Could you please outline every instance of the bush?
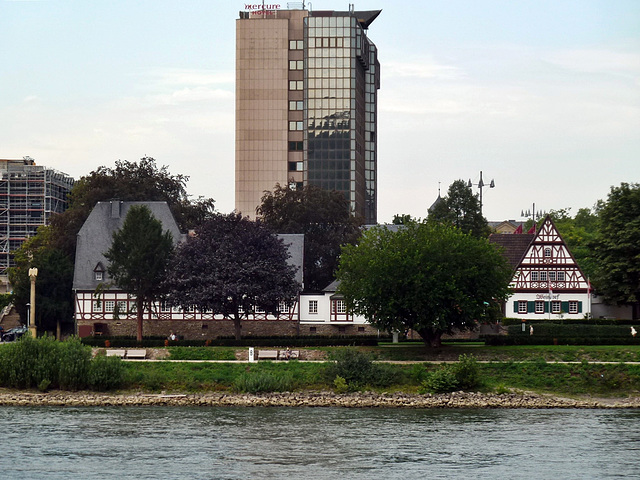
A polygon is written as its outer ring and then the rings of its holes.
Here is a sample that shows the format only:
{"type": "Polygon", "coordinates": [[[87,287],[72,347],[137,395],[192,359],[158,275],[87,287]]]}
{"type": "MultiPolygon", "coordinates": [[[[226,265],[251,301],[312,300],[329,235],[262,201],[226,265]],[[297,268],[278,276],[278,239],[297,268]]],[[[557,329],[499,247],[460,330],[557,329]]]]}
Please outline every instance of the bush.
{"type": "Polygon", "coordinates": [[[124,368],[123,363],[119,357],[113,356],[109,357],[105,356],[97,356],[91,361],[88,372],[88,385],[93,389],[99,391],[105,391],[119,388],[122,385],[124,377],[124,368]]]}
{"type": "MultiPolygon", "coordinates": [[[[452,367],[446,366],[428,374],[426,379],[422,383],[423,390],[432,393],[445,393],[454,391],[458,389],[458,381],[452,367]]],[[[420,393],[424,393],[422,389],[420,393]]]]}
{"type": "MultiPolygon", "coordinates": [[[[58,342],[52,337],[48,336],[35,339],[28,335],[24,335],[20,340],[4,346],[0,350],[0,363],[2,367],[0,377],[0,385],[12,388],[37,388],[44,392],[50,388],[59,388],[71,390],[77,390],[93,384],[98,385],[100,389],[107,389],[110,384],[121,384],[122,374],[110,373],[114,379],[111,383],[107,380],[92,383],[90,378],[99,378],[98,372],[104,367],[100,363],[113,363],[104,357],[98,357],[92,361],[90,349],[81,343],[79,339],[74,337],[64,342],[58,342]]],[[[115,360],[120,360],[111,356],[115,360]]]]}
{"type": "Polygon", "coordinates": [[[243,393],[256,393],[279,392],[290,391],[294,389],[295,382],[290,372],[279,373],[273,372],[244,372],[234,380],[233,387],[235,391],[243,393]]]}
{"type": "Polygon", "coordinates": [[[45,379],[52,386],[58,386],[59,355],[58,350],[58,345],[53,337],[43,337],[37,340],[28,335],[24,335],[21,339],[2,348],[2,373],[1,382],[3,386],[14,388],[37,388],[45,379]]]}
{"type": "Polygon", "coordinates": [[[334,386],[335,392],[340,394],[345,393],[347,392],[349,388],[347,383],[343,377],[337,376],[336,376],[334,380],[334,386]]]}
{"type": "Polygon", "coordinates": [[[333,379],[338,376],[345,380],[351,391],[358,390],[368,385],[376,387],[382,387],[387,386],[393,383],[395,373],[394,369],[387,365],[374,364],[370,355],[351,348],[336,350],[330,357],[336,362],[328,366],[327,373],[329,379],[333,379]]]}
{"type": "Polygon", "coordinates": [[[464,354],[460,355],[458,363],[445,366],[432,372],[427,373],[426,379],[422,381],[423,390],[433,393],[445,393],[460,390],[468,390],[480,385],[480,379],[479,366],[474,356],[464,354]]]}
{"type": "Polygon", "coordinates": [[[88,382],[88,377],[91,360],[91,349],[83,344],[78,337],[72,337],[58,345],[60,352],[59,361],[59,384],[61,389],[76,391],[86,387],[88,382]]]}
{"type": "Polygon", "coordinates": [[[476,359],[474,356],[464,354],[459,356],[459,362],[452,366],[458,384],[458,388],[464,390],[468,390],[478,386],[480,382],[479,367],[476,359]]]}

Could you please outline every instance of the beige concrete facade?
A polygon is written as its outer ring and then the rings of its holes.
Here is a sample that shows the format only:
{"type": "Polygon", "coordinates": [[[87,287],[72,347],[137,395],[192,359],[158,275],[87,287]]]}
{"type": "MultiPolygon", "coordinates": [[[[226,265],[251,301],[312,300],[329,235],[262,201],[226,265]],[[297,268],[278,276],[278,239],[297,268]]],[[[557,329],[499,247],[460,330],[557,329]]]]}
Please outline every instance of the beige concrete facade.
{"type": "MultiPolygon", "coordinates": [[[[285,185],[289,182],[288,171],[289,154],[288,150],[289,94],[289,58],[298,56],[302,59],[303,51],[289,51],[289,41],[293,39],[303,40],[303,17],[307,15],[307,11],[301,10],[275,11],[269,15],[252,14],[250,18],[237,20],[236,27],[236,183],[236,210],[253,218],[264,191],[271,191],[277,183],[285,185]]],[[[302,112],[296,112],[299,116],[302,122],[302,112]]],[[[297,92],[302,100],[302,92],[297,92]]],[[[300,142],[303,132],[299,132],[300,142]]]]}

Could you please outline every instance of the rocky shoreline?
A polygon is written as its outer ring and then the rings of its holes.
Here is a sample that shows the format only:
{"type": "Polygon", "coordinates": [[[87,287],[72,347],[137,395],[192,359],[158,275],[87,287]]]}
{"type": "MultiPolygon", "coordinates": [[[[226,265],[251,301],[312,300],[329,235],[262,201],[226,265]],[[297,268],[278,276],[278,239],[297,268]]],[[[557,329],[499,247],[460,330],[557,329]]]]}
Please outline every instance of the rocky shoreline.
{"type": "Polygon", "coordinates": [[[0,405],[7,406],[154,406],[223,406],[246,407],[266,406],[271,407],[328,407],[361,408],[514,408],[541,409],[562,408],[603,409],[621,409],[640,408],[640,397],[620,399],[593,399],[589,398],[575,399],[527,393],[489,394],[458,392],[448,394],[426,395],[361,393],[347,394],[336,394],[332,392],[311,392],[273,393],[260,395],[216,393],[186,394],[147,394],[143,393],[123,394],[104,394],[89,392],[49,392],[45,393],[0,391],[0,405]]]}

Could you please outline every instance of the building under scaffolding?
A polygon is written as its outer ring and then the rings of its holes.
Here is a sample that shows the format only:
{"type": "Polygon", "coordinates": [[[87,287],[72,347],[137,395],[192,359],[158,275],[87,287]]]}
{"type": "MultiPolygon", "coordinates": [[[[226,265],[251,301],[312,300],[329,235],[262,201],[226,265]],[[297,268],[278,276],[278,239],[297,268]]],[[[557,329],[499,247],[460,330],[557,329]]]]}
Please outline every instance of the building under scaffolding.
{"type": "Polygon", "coordinates": [[[27,238],[35,235],[38,227],[49,223],[50,217],[54,214],[63,212],[68,207],[67,196],[74,183],[73,178],[65,174],[46,167],[36,165],[33,159],[26,157],[20,160],[12,160],[0,159],[0,294],[10,290],[8,279],[7,269],[13,265],[13,252],[20,247],[27,238]]]}

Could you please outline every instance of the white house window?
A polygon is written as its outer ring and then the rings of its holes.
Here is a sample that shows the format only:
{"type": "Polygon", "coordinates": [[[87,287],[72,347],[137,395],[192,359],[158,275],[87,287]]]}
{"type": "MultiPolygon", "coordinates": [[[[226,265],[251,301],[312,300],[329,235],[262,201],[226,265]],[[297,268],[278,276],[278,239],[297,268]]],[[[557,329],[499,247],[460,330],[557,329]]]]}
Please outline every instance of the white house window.
{"type": "Polygon", "coordinates": [[[537,271],[532,271],[531,274],[531,281],[538,281],[539,279],[539,272],[537,271]]]}
{"type": "Polygon", "coordinates": [[[265,312],[264,308],[256,306],[255,309],[255,313],[264,314],[265,312]]]}
{"type": "Polygon", "coordinates": [[[551,248],[547,247],[545,247],[544,250],[544,257],[548,258],[551,257],[551,248]]]}
{"type": "Polygon", "coordinates": [[[344,301],[345,300],[335,300],[332,305],[333,309],[333,313],[340,314],[345,314],[346,312],[346,305],[344,301]]]}
{"type": "Polygon", "coordinates": [[[169,305],[166,301],[162,301],[160,304],[160,311],[166,313],[170,312],[171,311],[171,307],[169,305]]]}
{"type": "Polygon", "coordinates": [[[103,272],[100,271],[96,271],[95,274],[95,280],[98,281],[102,281],[103,279],[103,272]]]}
{"type": "Polygon", "coordinates": [[[97,299],[99,300],[93,300],[92,303],[92,312],[101,312],[102,310],[102,304],[101,300],[97,299]]]}
{"type": "Polygon", "coordinates": [[[518,313],[521,314],[526,314],[527,312],[527,301],[518,301],[518,313]]]}
{"type": "Polygon", "coordinates": [[[578,313],[578,301],[569,301],[569,312],[570,314],[574,314],[578,313]]]}
{"type": "Polygon", "coordinates": [[[547,281],[547,272],[545,271],[541,271],[540,274],[540,281],[547,281]]]}
{"type": "Polygon", "coordinates": [[[535,304],[535,313],[538,314],[544,313],[544,301],[536,301],[535,304]]]}
{"type": "Polygon", "coordinates": [[[552,313],[557,314],[559,314],[561,311],[561,302],[559,301],[552,301],[552,313]]]}
{"type": "Polygon", "coordinates": [[[104,302],[105,304],[105,312],[107,313],[111,313],[114,311],[115,305],[115,301],[109,300],[104,302]]]}
{"type": "Polygon", "coordinates": [[[565,272],[563,271],[558,271],[557,273],[557,277],[556,277],[559,282],[565,281],[565,272]]]}
{"type": "Polygon", "coordinates": [[[316,300],[309,300],[308,308],[309,314],[317,314],[318,312],[318,301],[316,300]]]}
{"type": "Polygon", "coordinates": [[[284,302],[280,302],[279,305],[279,312],[282,313],[289,313],[289,306],[284,302]]]}
{"type": "Polygon", "coordinates": [[[549,281],[556,281],[556,272],[554,271],[548,271],[549,281]]]}
{"type": "Polygon", "coordinates": [[[125,301],[118,301],[117,304],[118,309],[119,313],[126,313],[127,309],[127,302],[125,301]]]}

